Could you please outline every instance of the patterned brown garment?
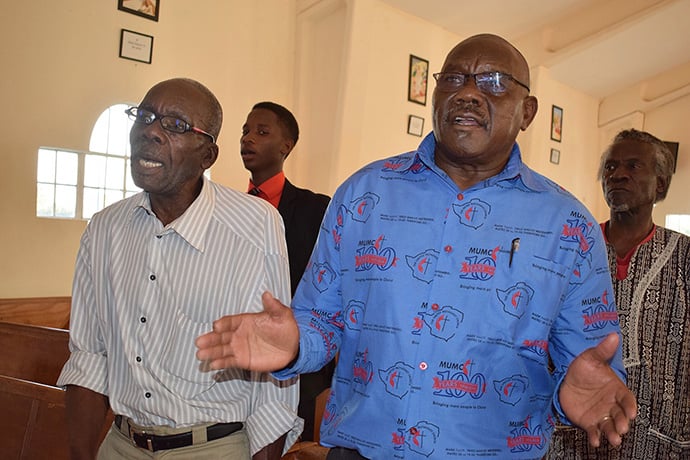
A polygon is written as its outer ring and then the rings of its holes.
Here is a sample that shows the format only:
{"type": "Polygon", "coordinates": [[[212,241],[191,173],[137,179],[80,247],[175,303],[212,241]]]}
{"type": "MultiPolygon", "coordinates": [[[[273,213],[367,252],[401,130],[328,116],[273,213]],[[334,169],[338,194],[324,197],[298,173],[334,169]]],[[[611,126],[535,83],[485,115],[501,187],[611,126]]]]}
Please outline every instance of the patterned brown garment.
{"type": "Polygon", "coordinates": [[[623,356],[628,376],[628,386],[637,397],[639,414],[620,448],[613,448],[604,440],[599,450],[589,447],[585,431],[575,428],[559,427],[553,437],[547,459],[552,460],[627,460],[634,459],[645,460],[690,459],[690,330],[690,238],[662,227],[657,227],[652,239],[638,247],[631,259],[627,277],[623,280],[616,280],[616,254],[612,245],[607,246],[621,328],[624,337],[623,356]]]}

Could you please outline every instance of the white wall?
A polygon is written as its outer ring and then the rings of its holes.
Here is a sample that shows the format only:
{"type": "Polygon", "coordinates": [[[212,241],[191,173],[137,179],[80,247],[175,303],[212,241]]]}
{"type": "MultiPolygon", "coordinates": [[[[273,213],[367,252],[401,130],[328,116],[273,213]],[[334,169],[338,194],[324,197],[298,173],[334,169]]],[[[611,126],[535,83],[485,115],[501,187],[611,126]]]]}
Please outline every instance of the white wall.
{"type": "Polygon", "coordinates": [[[666,214],[690,214],[690,200],[688,196],[688,186],[690,182],[690,133],[688,126],[688,120],[690,120],[690,96],[686,96],[647,113],[644,128],[663,140],[679,142],[679,147],[676,171],[672,179],[670,190],[665,200],[656,204],[653,214],[655,223],[664,225],[666,214]]]}
{"type": "Polygon", "coordinates": [[[269,98],[291,106],[294,86],[294,1],[252,0],[204,0],[202,9],[199,2],[179,1],[162,2],[159,23],[117,10],[115,1],[62,0],[58,1],[4,2],[0,22],[0,59],[3,69],[0,97],[3,108],[0,112],[0,159],[0,217],[0,297],[20,297],[66,295],[70,293],[73,267],[80,236],[86,222],[35,218],[36,181],[36,152],[40,145],[87,150],[91,128],[102,110],[114,103],[137,103],[154,83],[171,77],[186,76],[200,80],[216,93],[225,110],[225,123],[219,139],[220,157],[212,172],[214,179],[235,187],[245,187],[247,178],[238,153],[240,129],[251,104],[269,98]],[[120,32],[123,28],[154,36],[152,65],[118,58],[120,32]]]}
{"type": "Polygon", "coordinates": [[[599,143],[597,125],[598,101],[552,79],[547,68],[541,67],[531,69],[532,92],[539,98],[539,108],[537,116],[528,130],[519,137],[518,141],[523,151],[523,160],[532,168],[553,180],[579,198],[599,220],[604,215],[601,208],[600,191],[595,177],[599,156],[599,143]],[[553,105],[563,109],[562,137],[560,142],[551,139],[551,118],[553,105]],[[560,150],[560,162],[556,164],[550,162],[551,148],[560,150]]]}
{"type": "MultiPolygon", "coordinates": [[[[435,83],[430,75],[426,107],[407,101],[407,74],[410,53],[430,61],[429,74],[439,71],[447,52],[463,38],[373,0],[206,0],[202,2],[162,1],[159,23],[116,10],[116,1],[63,0],[59,2],[6,2],[0,22],[0,61],[3,65],[0,153],[0,242],[0,297],[22,297],[69,295],[74,261],[85,222],[35,218],[36,151],[40,145],[87,150],[90,130],[101,110],[116,102],[137,103],[152,84],[173,76],[188,76],[202,81],[219,97],[225,112],[224,127],[219,138],[220,158],[212,170],[214,180],[236,188],[244,189],[248,177],[238,156],[239,131],[251,106],[259,100],[273,100],[293,109],[301,125],[301,139],[285,166],[294,183],[328,193],[356,169],[373,160],[412,149],[422,140],[406,133],[408,115],[424,117],[424,133],[431,131],[431,92],[435,83]],[[153,64],[147,65],[118,58],[119,34],[122,27],[154,36],[153,64]]],[[[547,68],[532,68],[532,88],[541,105],[533,125],[518,137],[526,163],[578,195],[600,221],[608,216],[595,175],[603,141],[612,125],[598,127],[599,102],[551,79],[547,68]],[[549,140],[552,103],[564,109],[563,141],[559,143],[549,140]],[[551,147],[561,150],[559,166],[548,162],[551,147]]],[[[686,190],[690,177],[690,134],[684,125],[690,117],[690,98],[686,97],[634,117],[632,121],[666,140],[680,141],[678,170],[668,198],[655,210],[656,223],[663,223],[663,213],[690,213],[686,190]]]]}

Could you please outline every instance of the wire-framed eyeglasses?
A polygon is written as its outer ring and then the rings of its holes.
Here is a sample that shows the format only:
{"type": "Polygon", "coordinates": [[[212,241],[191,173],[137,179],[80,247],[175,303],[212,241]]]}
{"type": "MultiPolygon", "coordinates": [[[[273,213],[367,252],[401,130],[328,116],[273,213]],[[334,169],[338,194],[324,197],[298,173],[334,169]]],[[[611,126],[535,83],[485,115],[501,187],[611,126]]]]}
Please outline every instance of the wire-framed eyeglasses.
{"type": "Polygon", "coordinates": [[[135,123],[142,123],[146,125],[150,125],[156,120],[158,120],[163,128],[169,131],[181,134],[187,132],[192,132],[208,136],[215,145],[216,140],[215,137],[209,133],[199,128],[193,126],[184,120],[171,116],[162,116],[151,111],[137,107],[131,107],[125,110],[125,112],[135,123]]]}
{"type": "Polygon", "coordinates": [[[467,74],[455,72],[443,72],[432,74],[437,83],[437,88],[443,91],[452,91],[460,89],[466,83],[468,78],[474,78],[475,84],[480,91],[498,96],[506,93],[509,89],[511,82],[516,84],[526,89],[529,93],[530,89],[527,85],[521,82],[509,74],[495,71],[472,74],[467,74]]]}

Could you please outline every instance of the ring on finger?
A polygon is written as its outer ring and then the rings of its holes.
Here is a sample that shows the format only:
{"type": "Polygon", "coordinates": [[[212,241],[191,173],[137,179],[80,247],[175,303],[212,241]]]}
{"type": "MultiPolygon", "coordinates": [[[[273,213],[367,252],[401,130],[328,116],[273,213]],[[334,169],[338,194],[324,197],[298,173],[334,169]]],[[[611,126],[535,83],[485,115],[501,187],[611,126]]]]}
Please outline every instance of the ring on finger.
{"type": "Polygon", "coordinates": [[[609,420],[613,420],[613,417],[609,415],[605,415],[599,420],[598,424],[600,425],[604,423],[609,420]]]}

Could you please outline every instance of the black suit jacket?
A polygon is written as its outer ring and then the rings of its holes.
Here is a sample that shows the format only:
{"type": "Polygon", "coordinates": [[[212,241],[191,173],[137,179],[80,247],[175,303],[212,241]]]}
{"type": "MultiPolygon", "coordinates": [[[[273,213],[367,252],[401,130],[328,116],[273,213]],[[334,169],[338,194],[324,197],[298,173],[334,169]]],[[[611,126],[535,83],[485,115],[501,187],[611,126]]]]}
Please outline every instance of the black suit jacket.
{"type": "MultiPolygon", "coordinates": [[[[286,179],[278,208],[284,222],[290,270],[291,289],[293,296],[307,265],[320,230],[323,217],[330,200],[328,196],[296,187],[286,179]]],[[[309,441],[314,439],[315,432],[319,427],[315,425],[315,398],[330,385],[336,362],[332,360],[320,370],[314,373],[302,374],[300,378],[300,399],[297,414],[305,420],[304,430],[302,434],[302,440],[309,441]]]]}
{"type": "Polygon", "coordinates": [[[309,260],[313,248],[320,230],[321,223],[326,209],[330,200],[328,196],[315,193],[309,190],[296,187],[286,179],[280,201],[278,206],[278,210],[283,219],[285,230],[289,262],[291,287],[292,295],[295,291],[309,260]]]}

